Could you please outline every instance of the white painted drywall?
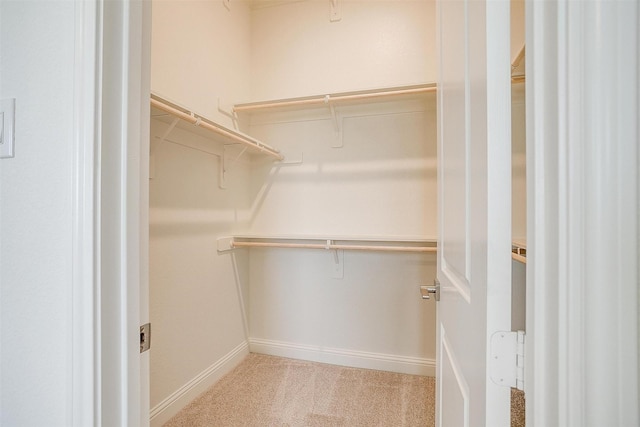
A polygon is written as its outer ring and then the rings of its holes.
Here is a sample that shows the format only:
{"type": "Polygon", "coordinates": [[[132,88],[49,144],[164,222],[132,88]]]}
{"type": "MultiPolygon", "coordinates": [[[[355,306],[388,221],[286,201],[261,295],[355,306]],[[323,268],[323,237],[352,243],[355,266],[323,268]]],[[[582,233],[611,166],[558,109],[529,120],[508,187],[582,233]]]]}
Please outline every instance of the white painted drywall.
{"type": "MultiPolygon", "coordinates": [[[[152,425],[160,425],[182,406],[233,367],[234,357],[226,362],[226,357],[244,344],[246,353],[246,325],[242,300],[249,289],[241,289],[248,273],[247,256],[219,256],[216,250],[216,238],[246,228],[249,173],[246,155],[230,167],[225,180],[227,190],[219,189],[219,155],[223,153],[223,145],[178,128],[170,133],[165,142],[158,142],[169,124],[152,119],[150,201],[150,313],[153,341],[150,359],[152,425]],[[168,141],[191,145],[192,149],[168,141]]],[[[232,2],[229,11],[221,1],[153,1],[151,91],[223,124],[232,127],[232,120],[218,110],[218,98],[228,104],[249,94],[250,24],[249,9],[244,2],[232,2]]]]}
{"type": "MultiPolygon", "coordinates": [[[[179,129],[174,130],[166,139],[190,145],[194,149],[157,139],[167,128],[167,124],[152,120],[152,151],[153,177],[150,182],[150,316],[152,326],[151,373],[151,412],[167,404],[166,399],[185,386],[194,387],[193,380],[215,365],[237,347],[246,342],[246,325],[244,305],[248,290],[240,288],[245,281],[248,260],[241,254],[235,257],[217,255],[216,240],[221,235],[229,235],[244,227],[237,214],[249,204],[247,189],[249,180],[248,165],[238,162],[226,177],[227,190],[219,189],[219,157],[211,153],[222,153],[222,145],[179,129]]],[[[165,411],[152,421],[152,425],[159,425],[181,407],[170,404],[165,411]]],[[[210,385],[233,366],[228,366],[205,379],[204,383],[210,385]]]]}
{"type": "MultiPolygon", "coordinates": [[[[285,153],[303,153],[303,164],[277,168],[255,168],[253,175],[253,206],[250,233],[260,235],[368,236],[436,237],[436,181],[435,110],[424,103],[380,106],[373,112],[370,105],[366,115],[356,116],[355,108],[343,121],[343,148],[331,148],[334,133],[330,120],[318,120],[311,114],[309,121],[284,122],[271,116],[272,122],[255,124],[251,127],[252,133],[266,137],[280,145],[285,153]]],[[[334,258],[330,252],[278,250],[251,250],[250,299],[250,334],[252,339],[287,343],[293,346],[313,346],[351,352],[382,353],[398,358],[409,357],[435,360],[435,304],[419,299],[418,285],[432,282],[435,276],[435,255],[346,252],[344,256],[344,279],[332,278],[334,258]]]]}
{"type": "Polygon", "coordinates": [[[252,100],[292,97],[391,86],[417,84],[436,81],[435,18],[435,2],[422,0],[398,0],[394,1],[340,1],[341,21],[329,22],[330,2],[314,1],[288,2],[274,6],[255,8],[252,14],[251,38],[252,44],[251,73],[252,100]]]}
{"type": "Polygon", "coordinates": [[[72,133],[74,74],[74,2],[22,1],[2,1],[0,5],[0,68],[2,75],[0,98],[16,98],[15,159],[0,159],[0,361],[0,426],[70,426],[71,385],[72,197],[72,133]]]}
{"type": "Polygon", "coordinates": [[[526,125],[525,121],[526,115],[525,103],[524,82],[518,83],[512,85],[512,114],[511,118],[512,124],[512,235],[514,240],[525,241],[527,236],[526,229],[526,125]]]}
{"type": "Polygon", "coordinates": [[[247,4],[243,1],[232,1],[229,9],[225,8],[222,1],[202,1],[198,0],[174,1],[159,0],[153,2],[152,15],[151,91],[224,125],[232,125],[231,119],[218,110],[218,99],[223,108],[229,110],[234,103],[249,96],[250,65],[250,16],[247,4]]]}
{"type": "MultiPolygon", "coordinates": [[[[512,84],[512,113],[511,117],[512,125],[512,239],[522,242],[526,242],[526,147],[525,104],[525,91],[524,82],[512,84]]],[[[526,265],[513,260],[512,265],[512,330],[525,330],[526,310],[526,265]]]]}
{"type": "Polygon", "coordinates": [[[344,276],[336,279],[332,275],[334,259],[332,253],[327,251],[252,249],[250,268],[250,323],[251,339],[260,341],[261,346],[271,353],[362,367],[434,375],[432,363],[435,359],[435,304],[431,301],[421,301],[417,286],[435,277],[435,255],[384,253],[370,253],[345,251],[343,260],[344,276]],[[424,365],[418,367],[408,367],[401,361],[407,358],[414,358],[424,365]],[[379,355],[386,355],[388,364],[379,364],[379,355]],[[279,352],[283,345],[289,347],[288,352],[279,352]]]}
{"type": "MultiPolygon", "coordinates": [[[[323,234],[436,237],[435,104],[433,96],[426,100],[412,100],[338,109],[344,148],[330,148],[337,142],[327,110],[315,110],[288,115],[263,115],[242,129],[280,148],[293,161],[304,151],[304,164],[274,166],[272,161],[256,155],[250,165],[244,156],[228,174],[226,191],[218,188],[219,163],[216,156],[169,142],[177,142],[220,154],[221,145],[208,143],[182,130],[174,130],[162,144],[158,141],[168,123],[153,120],[150,193],[150,296],[153,343],[151,355],[151,408],[162,406],[246,339],[244,320],[249,337],[290,342],[295,345],[318,344],[364,354],[382,354],[405,360],[434,360],[435,304],[421,301],[417,287],[434,279],[435,259],[434,255],[345,253],[343,279],[332,279],[332,255],[323,252],[264,250],[236,250],[233,255],[216,253],[215,238],[241,232],[300,234],[323,234]],[[297,316],[302,307],[306,312],[304,319],[297,316]]],[[[312,66],[306,85],[297,85],[288,75],[256,72],[266,65],[261,55],[268,49],[273,67],[302,74],[287,62],[300,52],[290,50],[274,53],[292,40],[279,38],[286,22],[304,27],[318,17],[318,2],[312,1],[250,11],[242,2],[231,2],[231,12],[219,2],[159,2],[153,4],[152,91],[225,124],[232,122],[217,110],[217,96],[235,102],[250,100],[250,86],[263,88],[262,96],[310,95],[321,89],[346,90],[434,81],[429,75],[434,29],[431,2],[375,2],[368,9],[360,4],[345,5],[339,31],[346,37],[368,31],[338,50],[333,44],[317,43],[317,33],[302,31],[298,35],[319,49],[307,49],[302,62],[312,59],[312,54],[329,55],[329,49],[347,59],[358,44],[364,47],[360,57],[349,59],[350,66],[364,65],[359,73],[342,76],[312,66]],[[379,44],[363,46],[374,34],[379,44]],[[373,67],[394,60],[393,66],[373,67]]],[[[322,32],[331,31],[327,16],[322,15],[322,32]]],[[[166,411],[175,411],[180,400],[166,411]]]]}
{"type": "Polygon", "coordinates": [[[436,129],[435,96],[430,96],[427,100],[418,102],[386,103],[356,107],[338,108],[342,136],[336,137],[328,110],[299,113],[292,119],[289,113],[254,116],[250,130],[252,134],[279,147],[287,159],[294,161],[303,157],[303,164],[276,166],[267,163],[254,167],[253,182],[253,206],[250,224],[251,233],[273,235],[381,236],[428,237],[435,238],[437,229],[436,210],[437,191],[436,184],[436,129]],[[331,147],[337,140],[344,146],[338,148],[331,147]]]}
{"type": "MultiPolygon", "coordinates": [[[[248,132],[281,149],[289,160],[303,159],[302,164],[274,167],[264,164],[254,166],[252,178],[252,207],[249,232],[262,235],[373,236],[436,237],[436,127],[435,96],[421,101],[386,102],[336,108],[341,136],[336,135],[328,108],[253,115],[248,132]]],[[[419,285],[432,282],[436,272],[434,255],[344,253],[344,279],[332,278],[332,253],[289,250],[252,250],[250,266],[250,332],[252,343],[260,342],[259,349],[305,357],[305,348],[318,349],[310,358],[332,361],[323,349],[349,354],[385,354],[393,358],[413,357],[425,360],[435,360],[435,304],[419,299],[419,285]]],[[[328,4],[311,1],[254,9],[252,24],[252,84],[254,97],[282,98],[338,91],[428,82],[436,77],[430,74],[435,31],[431,2],[341,2],[343,16],[341,22],[329,23],[328,4]]],[[[348,363],[359,364],[358,357],[349,359],[348,363]]]]}

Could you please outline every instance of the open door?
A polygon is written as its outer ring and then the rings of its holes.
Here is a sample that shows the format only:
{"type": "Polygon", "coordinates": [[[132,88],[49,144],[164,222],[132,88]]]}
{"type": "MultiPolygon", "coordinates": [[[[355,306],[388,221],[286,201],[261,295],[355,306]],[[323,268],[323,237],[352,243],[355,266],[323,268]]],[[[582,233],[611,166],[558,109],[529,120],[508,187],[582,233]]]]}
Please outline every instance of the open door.
{"type": "MultiPolygon", "coordinates": [[[[503,379],[499,369],[510,362],[492,354],[492,336],[500,331],[511,331],[511,179],[509,1],[443,1],[438,1],[439,87],[438,97],[439,155],[439,238],[438,271],[441,298],[437,310],[437,392],[436,417],[438,426],[509,426],[510,387],[498,384],[503,379]]],[[[498,350],[498,344],[494,343],[493,352],[498,350]]]]}

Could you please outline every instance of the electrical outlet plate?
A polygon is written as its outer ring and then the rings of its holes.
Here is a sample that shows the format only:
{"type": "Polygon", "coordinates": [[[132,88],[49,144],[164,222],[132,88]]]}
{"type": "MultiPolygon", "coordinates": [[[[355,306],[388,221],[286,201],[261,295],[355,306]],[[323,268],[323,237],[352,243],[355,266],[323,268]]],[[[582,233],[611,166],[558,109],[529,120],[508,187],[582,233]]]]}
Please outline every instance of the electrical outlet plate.
{"type": "Polygon", "coordinates": [[[15,154],[14,150],[15,142],[14,132],[15,126],[15,99],[12,98],[0,100],[0,158],[13,158],[15,154]]]}

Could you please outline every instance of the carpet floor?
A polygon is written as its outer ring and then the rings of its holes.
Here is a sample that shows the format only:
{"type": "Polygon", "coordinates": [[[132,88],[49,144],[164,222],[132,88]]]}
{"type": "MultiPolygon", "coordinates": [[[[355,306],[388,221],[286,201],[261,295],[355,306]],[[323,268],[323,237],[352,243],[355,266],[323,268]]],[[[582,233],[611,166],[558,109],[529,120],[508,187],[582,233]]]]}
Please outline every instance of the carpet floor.
{"type": "Polygon", "coordinates": [[[272,426],[337,427],[376,426],[429,427],[435,425],[435,379],[431,377],[416,376],[380,371],[352,368],[283,358],[252,353],[236,368],[166,423],[164,427],[185,427],[210,426],[221,427],[244,426],[267,427],[272,426]]]}
{"type": "MultiPolygon", "coordinates": [[[[273,426],[304,427],[430,427],[435,426],[435,378],[331,365],[251,353],[238,366],[166,423],[164,427],[269,427],[273,426]]],[[[512,388],[511,403],[511,427],[525,427],[524,393],[512,388]]]]}

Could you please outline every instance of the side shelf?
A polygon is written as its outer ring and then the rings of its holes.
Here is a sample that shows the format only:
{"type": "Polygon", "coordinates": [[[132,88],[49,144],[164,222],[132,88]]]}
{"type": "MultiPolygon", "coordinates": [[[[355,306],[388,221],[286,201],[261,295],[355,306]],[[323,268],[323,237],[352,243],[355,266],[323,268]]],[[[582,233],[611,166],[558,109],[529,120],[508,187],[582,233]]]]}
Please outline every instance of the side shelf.
{"type": "Polygon", "coordinates": [[[248,148],[270,156],[280,161],[284,160],[284,156],[276,149],[256,139],[235,130],[230,129],[204,117],[200,116],[189,110],[168,101],[152,93],[150,101],[153,115],[155,109],[175,117],[174,121],[171,125],[169,131],[179,123],[179,121],[195,126],[223,137],[233,143],[239,143],[244,145],[248,148]]]}

